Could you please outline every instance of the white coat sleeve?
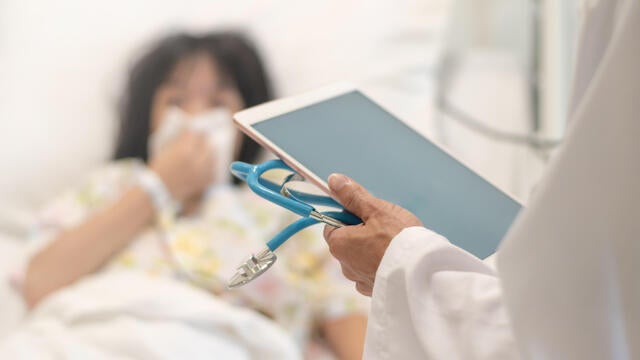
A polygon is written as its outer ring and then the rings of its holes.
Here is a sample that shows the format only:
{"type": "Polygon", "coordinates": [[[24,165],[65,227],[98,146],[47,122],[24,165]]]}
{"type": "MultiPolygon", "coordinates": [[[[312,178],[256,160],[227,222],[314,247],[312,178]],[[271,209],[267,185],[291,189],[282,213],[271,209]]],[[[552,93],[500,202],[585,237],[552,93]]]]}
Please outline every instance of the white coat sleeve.
{"type": "Polygon", "coordinates": [[[392,240],[381,262],[376,275],[366,339],[364,359],[515,359],[519,358],[503,301],[500,283],[494,271],[488,264],[450,243],[443,237],[423,227],[411,227],[404,230],[392,240]]]}

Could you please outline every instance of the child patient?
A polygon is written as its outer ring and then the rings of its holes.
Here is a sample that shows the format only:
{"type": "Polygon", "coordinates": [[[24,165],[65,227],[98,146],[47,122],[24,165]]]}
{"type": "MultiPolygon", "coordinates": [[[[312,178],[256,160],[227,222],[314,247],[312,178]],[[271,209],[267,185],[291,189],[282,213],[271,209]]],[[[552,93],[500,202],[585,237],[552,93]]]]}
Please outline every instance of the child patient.
{"type": "Polygon", "coordinates": [[[186,281],[228,302],[253,309],[272,319],[286,329],[310,358],[325,341],[338,358],[360,358],[366,319],[361,298],[342,277],[338,266],[331,260],[318,228],[300,233],[278,250],[280,260],[271,270],[251,284],[234,290],[225,290],[226,281],[247,255],[264,247],[264,243],[294,219],[293,215],[255,196],[245,187],[231,180],[228,170],[231,160],[255,162],[260,153],[259,146],[232,128],[230,113],[270,100],[270,89],[262,64],[255,50],[242,36],[232,33],[215,33],[202,36],[182,34],[168,37],[151,48],[132,68],[121,105],[119,136],[116,143],[114,160],[97,171],[81,186],[63,195],[43,210],[34,235],[41,245],[27,266],[22,285],[22,293],[28,305],[34,307],[47,296],[87,275],[100,271],[134,271],[186,281]]]}

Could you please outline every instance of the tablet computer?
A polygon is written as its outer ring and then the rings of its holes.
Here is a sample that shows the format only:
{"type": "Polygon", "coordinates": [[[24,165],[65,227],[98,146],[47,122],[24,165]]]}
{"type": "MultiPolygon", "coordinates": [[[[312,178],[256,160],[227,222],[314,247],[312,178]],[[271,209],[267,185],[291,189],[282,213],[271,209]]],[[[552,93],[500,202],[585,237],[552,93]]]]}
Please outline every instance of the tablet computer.
{"type": "Polygon", "coordinates": [[[304,177],[328,193],[327,178],[331,173],[343,173],[361,184],[376,196],[404,207],[420,218],[426,227],[446,237],[454,244],[481,258],[485,258],[494,252],[521,208],[519,202],[490,183],[444,149],[419,133],[350,84],[338,84],[296,96],[266,103],[234,114],[234,121],[240,129],[275,154],[304,177]]]}

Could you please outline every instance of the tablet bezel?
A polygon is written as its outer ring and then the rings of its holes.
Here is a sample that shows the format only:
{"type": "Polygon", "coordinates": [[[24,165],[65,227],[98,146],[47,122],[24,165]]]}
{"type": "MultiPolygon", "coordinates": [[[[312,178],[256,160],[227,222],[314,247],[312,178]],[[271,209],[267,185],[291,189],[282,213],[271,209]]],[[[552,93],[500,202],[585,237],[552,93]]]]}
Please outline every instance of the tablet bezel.
{"type": "Polygon", "coordinates": [[[409,123],[376,101],[363,90],[348,82],[341,82],[326,86],[297,95],[275,100],[240,111],[233,115],[233,121],[239,129],[265,148],[273,153],[306,179],[312,182],[326,193],[331,194],[326,180],[319,177],[254,128],[253,125],[296,110],[354,91],[359,91],[378,106],[417,133],[424,137],[441,150],[519,204],[524,204],[520,200],[491,181],[474,169],[435,140],[419,131],[409,123]]]}

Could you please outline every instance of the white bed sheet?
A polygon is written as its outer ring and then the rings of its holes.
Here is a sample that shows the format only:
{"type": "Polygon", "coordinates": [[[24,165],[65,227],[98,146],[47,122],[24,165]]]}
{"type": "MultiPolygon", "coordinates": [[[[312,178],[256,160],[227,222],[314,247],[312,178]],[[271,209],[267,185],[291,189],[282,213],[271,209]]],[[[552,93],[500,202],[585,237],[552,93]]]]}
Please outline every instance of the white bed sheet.
{"type": "Polygon", "coordinates": [[[26,246],[23,241],[0,234],[0,331],[0,339],[15,329],[23,318],[25,313],[24,304],[19,296],[10,285],[8,280],[11,273],[18,269],[23,261],[26,250],[26,246]]]}

